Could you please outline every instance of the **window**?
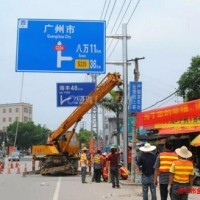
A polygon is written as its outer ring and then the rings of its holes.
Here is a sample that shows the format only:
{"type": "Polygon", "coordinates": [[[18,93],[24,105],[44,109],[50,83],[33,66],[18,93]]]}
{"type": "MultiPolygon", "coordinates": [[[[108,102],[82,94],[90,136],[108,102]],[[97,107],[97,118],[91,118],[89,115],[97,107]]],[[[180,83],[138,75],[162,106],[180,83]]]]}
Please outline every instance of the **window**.
{"type": "Polygon", "coordinates": [[[19,117],[17,117],[16,116],[15,121],[19,121],[19,117]]]}
{"type": "Polygon", "coordinates": [[[24,107],[24,113],[28,113],[28,107],[24,107]]]}
{"type": "Polygon", "coordinates": [[[16,108],[15,111],[18,112],[19,112],[19,108],[16,108]]]}
{"type": "Polygon", "coordinates": [[[9,108],[9,113],[12,113],[12,108],[9,108]]]}
{"type": "Polygon", "coordinates": [[[6,122],[6,118],[4,116],[3,121],[4,122],[6,122]]]}
{"type": "Polygon", "coordinates": [[[12,122],[12,118],[10,116],[9,118],[9,122],[12,122]]]}
{"type": "Polygon", "coordinates": [[[3,112],[4,113],[6,113],[6,109],[4,107],[3,112]]]}
{"type": "Polygon", "coordinates": [[[24,122],[28,122],[28,117],[24,117],[24,122]]]}

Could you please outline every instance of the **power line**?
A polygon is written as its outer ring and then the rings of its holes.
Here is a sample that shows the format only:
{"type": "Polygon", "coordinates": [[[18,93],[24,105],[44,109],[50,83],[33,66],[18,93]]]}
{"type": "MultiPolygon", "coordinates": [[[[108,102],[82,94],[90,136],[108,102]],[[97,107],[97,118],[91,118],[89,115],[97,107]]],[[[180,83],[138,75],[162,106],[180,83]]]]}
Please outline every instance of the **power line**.
{"type": "Polygon", "coordinates": [[[105,14],[103,19],[105,20],[107,15],[108,11],[111,1],[112,0],[109,0],[109,2],[107,6],[105,14]]]}
{"type": "MultiPolygon", "coordinates": [[[[117,17],[115,21],[111,31],[110,34],[111,36],[113,32],[113,31],[116,26],[116,24],[121,14],[123,9],[126,2],[126,0],[125,0],[122,5],[117,17]]],[[[113,39],[112,39],[106,50],[107,52],[109,50],[113,42],[113,39]]],[[[115,46],[116,46],[116,45],[115,44],[115,46]]]]}
{"type": "Polygon", "coordinates": [[[108,0],[105,0],[105,1],[102,12],[100,18],[101,20],[105,9],[105,8],[107,1],[108,0]]]}
{"type": "Polygon", "coordinates": [[[164,101],[172,96],[178,92],[180,90],[177,90],[171,94],[163,99],[159,101],[158,101],[152,105],[142,110],[143,111],[153,107],[159,103],[163,102],[164,101]]]}
{"type": "Polygon", "coordinates": [[[127,22],[127,25],[129,23],[131,19],[137,8],[140,2],[140,0],[138,0],[138,1],[135,6],[132,13],[129,18],[127,22]]]}
{"type": "Polygon", "coordinates": [[[116,4],[117,0],[115,0],[114,4],[113,5],[112,9],[110,13],[110,15],[108,19],[106,27],[108,26],[113,12],[116,4]]]}
{"type": "Polygon", "coordinates": [[[122,5],[117,17],[115,21],[112,29],[110,33],[110,35],[111,35],[115,27],[120,15],[121,15],[123,9],[126,2],[126,0],[125,0],[122,5]]]}
{"type": "MultiPolygon", "coordinates": [[[[129,0],[129,2],[124,13],[118,26],[116,31],[115,32],[116,35],[118,31],[122,23],[122,22],[124,19],[130,5],[132,1],[133,0],[129,0]]],[[[113,49],[108,57],[109,58],[110,58],[116,47],[118,43],[117,41],[113,49]]],[[[114,39],[113,38],[108,48],[107,47],[107,52],[111,46],[111,44],[114,39]]]]}
{"type": "MultiPolygon", "coordinates": [[[[115,35],[118,31],[121,25],[123,20],[124,20],[126,14],[129,8],[131,3],[132,3],[132,0],[130,0],[128,4],[124,13],[123,17],[122,17],[118,27],[115,33],[115,35]]],[[[140,2],[140,0],[138,0],[138,1],[135,6],[132,13],[131,14],[128,20],[127,24],[128,24],[133,16],[133,15],[135,12],[140,2]]],[[[109,55],[108,58],[110,58],[116,47],[118,43],[113,47],[113,49],[109,55]]],[[[111,45],[109,45],[109,47],[107,49],[108,51],[111,45]]],[[[111,42],[112,44],[112,41],[111,42]]]]}

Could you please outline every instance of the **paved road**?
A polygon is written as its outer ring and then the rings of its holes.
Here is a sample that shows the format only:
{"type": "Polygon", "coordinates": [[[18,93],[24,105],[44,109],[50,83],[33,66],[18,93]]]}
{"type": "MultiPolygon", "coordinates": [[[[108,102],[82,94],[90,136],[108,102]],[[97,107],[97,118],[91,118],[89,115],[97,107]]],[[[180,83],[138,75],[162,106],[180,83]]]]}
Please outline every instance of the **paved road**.
{"type": "MultiPolygon", "coordinates": [[[[29,171],[31,168],[31,161],[28,159],[23,159],[20,163],[20,174],[17,173],[17,168],[10,169],[10,173],[8,175],[8,169],[7,164],[2,174],[0,174],[0,198],[7,200],[71,200],[79,200],[83,199],[92,200],[100,200],[104,199],[111,200],[142,200],[141,191],[141,186],[135,186],[129,181],[121,181],[121,189],[113,189],[110,183],[105,182],[97,183],[91,183],[91,177],[87,176],[87,184],[81,184],[81,176],[64,176],[60,177],[54,176],[29,175],[25,177],[21,176],[25,166],[26,166],[29,171]]],[[[191,200],[199,200],[200,196],[191,194],[189,198],[191,200]]],[[[158,200],[160,200],[159,196],[159,192],[157,188],[158,200]]]]}

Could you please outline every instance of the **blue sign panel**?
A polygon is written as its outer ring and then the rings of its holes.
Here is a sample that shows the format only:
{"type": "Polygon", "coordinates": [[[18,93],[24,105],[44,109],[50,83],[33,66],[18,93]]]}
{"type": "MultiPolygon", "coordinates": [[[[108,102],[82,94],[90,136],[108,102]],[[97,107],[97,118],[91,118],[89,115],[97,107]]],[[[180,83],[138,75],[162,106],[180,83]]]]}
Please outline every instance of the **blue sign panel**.
{"type": "Polygon", "coordinates": [[[29,72],[57,72],[90,73],[105,73],[105,39],[106,35],[105,30],[105,21],[85,21],[65,20],[23,19],[18,19],[18,28],[16,62],[16,71],[29,72]]]}
{"type": "Polygon", "coordinates": [[[131,113],[140,112],[141,112],[142,106],[142,82],[130,82],[130,90],[129,105],[129,110],[131,113]]]}
{"type": "Polygon", "coordinates": [[[60,107],[64,107],[77,106],[81,104],[95,88],[95,83],[91,82],[87,83],[86,82],[82,83],[78,82],[80,83],[57,83],[57,106],[60,107]]]}

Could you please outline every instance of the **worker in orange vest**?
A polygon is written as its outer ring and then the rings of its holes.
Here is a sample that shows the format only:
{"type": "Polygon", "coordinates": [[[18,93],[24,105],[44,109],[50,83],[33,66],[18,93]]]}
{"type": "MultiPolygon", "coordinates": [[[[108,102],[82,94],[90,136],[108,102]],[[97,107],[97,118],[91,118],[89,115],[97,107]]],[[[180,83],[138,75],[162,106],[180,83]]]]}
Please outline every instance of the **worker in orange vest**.
{"type": "Polygon", "coordinates": [[[192,153],[190,152],[186,146],[182,146],[182,147],[175,150],[179,158],[179,159],[174,161],[170,169],[170,177],[169,184],[171,185],[172,191],[171,195],[172,199],[173,200],[188,200],[188,196],[191,191],[192,185],[193,185],[194,169],[193,162],[187,159],[192,157],[192,153]]]}
{"type": "Polygon", "coordinates": [[[171,193],[168,190],[169,178],[169,171],[173,161],[178,159],[178,158],[177,154],[173,151],[173,144],[171,141],[167,141],[165,144],[165,150],[158,155],[156,161],[154,165],[155,170],[154,173],[154,183],[157,187],[158,181],[158,175],[159,177],[159,182],[160,194],[161,200],[167,200],[168,194],[168,192],[171,193]]]}

